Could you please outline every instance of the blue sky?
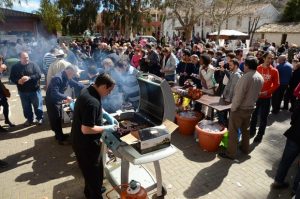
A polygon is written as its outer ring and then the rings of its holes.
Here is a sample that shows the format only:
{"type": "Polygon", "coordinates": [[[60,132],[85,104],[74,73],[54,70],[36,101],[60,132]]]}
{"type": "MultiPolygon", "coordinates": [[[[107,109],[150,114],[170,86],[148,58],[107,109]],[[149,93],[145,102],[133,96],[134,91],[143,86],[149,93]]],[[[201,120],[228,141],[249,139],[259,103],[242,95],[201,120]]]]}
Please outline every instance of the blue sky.
{"type": "MultiPolygon", "coordinates": [[[[26,0],[21,0],[21,4],[19,4],[16,2],[15,1],[12,9],[15,10],[17,10],[25,12],[29,12],[30,13],[34,12],[38,10],[40,6],[40,0],[27,0],[27,2],[26,4],[26,0]]],[[[99,11],[100,13],[103,9],[103,7],[100,7],[99,11]]]]}
{"type": "Polygon", "coordinates": [[[25,0],[22,0],[21,3],[22,4],[17,4],[19,3],[15,2],[13,7],[12,9],[30,13],[38,10],[40,6],[40,0],[27,0],[27,4],[25,0]]]}

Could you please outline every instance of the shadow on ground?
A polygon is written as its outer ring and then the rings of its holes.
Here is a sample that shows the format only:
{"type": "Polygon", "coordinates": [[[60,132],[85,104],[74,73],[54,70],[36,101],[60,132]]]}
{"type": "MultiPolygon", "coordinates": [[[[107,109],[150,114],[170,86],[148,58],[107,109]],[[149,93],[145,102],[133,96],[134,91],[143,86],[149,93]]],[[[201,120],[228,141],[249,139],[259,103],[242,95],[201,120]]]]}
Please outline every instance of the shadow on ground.
{"type": "MultiPolygon", "coordinates": [[[[44,123],[41,125],[34,125],[27,127],[26,128],[23,124],[19,124],[14,127],[8,128],[8,125],[4,126],[3,127],[7,128],[8,131],[9,132],[1,133],[0,134],[0,140],[5,140],[19,138],[27,136],[31,134],[37,133],[39,132],[51,130],[48,118],[47,112],[44,112],[44,123]]],[[[67,124],[62,124],[62,128],[66,128],[71,126],[71,123],[65,123],[67,124]]],[[[63,129],[64,133],[71,133],[64,130],[63,129]]],[[[54,132],[53,135],[54,137],[54,132]]]]}
{"type": "Polygon", "coordinates": [[[204,151],[200,148],[198,143],[195,140],[194,136],[186,136],[179,133],[179,131],[177,131],[172,134],[172,144],[175,146],[184,153],[184,156],[188,159],[195,162],[207,162],[211,161],[216,157],[216,153],[212,152],[208,152],[204,151]]]}
{"type": "Polygon", "coordinates": [[[286,121],[289,122],[291,117],[291,112],[290,112],[286,110],[279,110],[281,111],[277,114],[270,114],[268,117],[268,121],[267,126],[271,126],[274,122],[278,122],[281,123],[286,121]]]}
{"type": "Polygon", "coordinates": [[[35,140],[35,145],[31,148],[7,157],[7,158],[3,160],[9,163],[9,167],[1,171],[3,172],[14,169],[22,165],[27,164],[32,162],[32,170],[34,171],[23,173],[14,180],[17,182],[24,182],[28,181],[28,185],[35,185],[56,179],[77,175],[79,172],[75,157],[71,157],[72,151],[71,146],[61,146],[56,143],[53,137],[44,138],[35,140]]]}
{"type": "MultiPolygon", "coordinates": [[[[270,187],[269,195],[268,193],[267,199],[286,198],[291,198],[292,188],[296,174],[297,173],[299,169],[299,165],[300,157],[298,156],[293,163],[289,169],[289,170],[286,176],[285,181],[289,183],[290,184],[289,188],[280,190],[276,190],[270,187]]],[[[271,166],[265,170],[266,175],[273,179],[275,178],[279,164],[280,163],[283,151],[283,149],[281,155],[280,153],[280,158],[276,159],[273,161],[271,166]]],[[[281,139],[278,137],[283,135],[275,135],[273,134],[268,137],[271,140],[282,140],[282,137],[281,139]]],[[[272,142],[273,146],[271,147],[278,147],[278,145],[276,142],[272,142]]],[[[284,143],[280,143],[280,145],[285,145],[285,141],[284,143]]],[[[266,158],[270,158],[267,153],[266,156],[266,158]]]]}
{"type": "Polygon", "coordinates": [[[38,132],[50,130],[50,128],[48,124],[39,125],[35,125],[27,127],[24,127],[23,124],[20,124],[10,128],[9,127],[8,132],[2,133],[0,133],[0,140],[5,140],[19,138],[27,136],[31,134],[38,133],[38,132]]]}
{"type": "MultiPolygon", "coordinates": [[[[77,178],[55,185],[53,189],[53,199],[67,199],[65,198],[74,199],[84,199],[85,197],[83,193],[84,187],[84,182],[83,178],[77,178]]],[[[115,192],[107,193],[112,189],[112,188],[108,181],[104,179],[103,186],[105,186],[107,190],[103,195],[103,198],[107,198],[114,199],[119,198],[119,195],[115,192]],[[106,194],[108,193],[108,197],[106,197],[106,194]]]]}
{"type": "Polygon", "coordinates": [[[82,178],[78,178],[74,179],[55,185],[53,189],[53,199],[61,199],[68,198],[77,199],[81,199],[85,198],[83,192],[84,187],[84,183],[82,178]]]}
{"type": "MultiPolygon", "coordinates": [[[[275,177],[280,160],[282,155],[285,142],[283,142],[282,134],[268,133],[266,133],[263,139],[266,145],[265,146],[263,150],[263,153],[261,153],[264,158],[263,160],[269,162],[269,167],[265,169],[265,175],[266,175],[273,180],[275,177]],[[276,156],[273,155],[278,153],[280,157],[276,156]]],[[[268,195],[264,198],[268,199],[287,198],[291,198],[291,188],[288,189],[278,190],[271,189],[271,184],[270,182],[270,187],[268,195]]],[[[286,181],[288,181],[291,185],[293,182],[293,180],[298,168],[296,164],[294,163],[291,167],[286,177],[286,181]]],[[[250,146],[252,152],[257,147],[261,144],[259,143],[252,143],[250,146]]],[[[262,150],[262,148],[259,149],[262,150]]]]}
{"type": "Polygon", "coordinates": [[[247,156],[243,156],[245,157],[240,158],[238,162],[233,161],[225,159],[221,159],[210,166],[203,169],[198,173],[192,181],[189,187],[184,192],[184,196],[187,198],[199,198],[202,196],[206,195],[216,189],[220,186],[227,175],[232,164],[237,163],[241,163],[250,158],[247,156]]]}

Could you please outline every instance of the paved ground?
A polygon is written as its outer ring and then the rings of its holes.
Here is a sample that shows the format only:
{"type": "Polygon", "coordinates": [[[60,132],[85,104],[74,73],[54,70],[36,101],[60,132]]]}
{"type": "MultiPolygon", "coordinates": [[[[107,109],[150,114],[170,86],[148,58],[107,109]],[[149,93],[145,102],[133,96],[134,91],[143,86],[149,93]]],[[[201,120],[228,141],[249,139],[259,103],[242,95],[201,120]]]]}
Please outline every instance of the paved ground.
{"type": "MultiPolygon", "coordinates": [[[[288,128],[290,115],[288,112],[282,112],[275,116],[271,115],[269,125],[266,134],[262,143],[258,145],[252,145],[253,150],[249,158],[245,158],[241,153],[238,157],[239,162],[234,162],[217,158],[215,153],[209,153],[201,150],[196,142],[190,137],[182,136],[177,132],[172,135],[172,142],[178,148],[178,152],[174,155],[161,161],[163,179],[166,185],[168,193],[167,198],[180,198],[243,199],[261,199],[290,198],[290,190],[280,191],[274,191],[270,189],[285,142],[285,138],[281,135],[288,128]]],[[[84,198],[82,193],[83,187],[83,181],[81,175],[74,157],[70,156],[72,151],[70,146],[60,146],[54,140],[53,133],[49,130],[49,126],[47,122],[41,126],[35,126],[28,128],[23,128],[21,124],[24,122],[20,101],[15,86],[8,85],[12,92],[12,96],[9,100],[11,111],[11,120],[18,125],[10,129],[10,133],[0,133],[0,158],[8,162],[10,166],[6,169],[0,171],[0,199],[79,199],[84,198]]],[[[289,173],[287,180],[292,182],[297,166],[296,161],[289,173]]],[[[70,127],[65,127],[64,132],[66,133],[70,131],[70,127]]],[[[153,170],[152,164],[146,166],[151,170],[153,170]]],[[[105,182],[106,186],[110,189],[109,183],[105,182]]],[[[117,198],[113,193],[112,198],[117,198]]]]}

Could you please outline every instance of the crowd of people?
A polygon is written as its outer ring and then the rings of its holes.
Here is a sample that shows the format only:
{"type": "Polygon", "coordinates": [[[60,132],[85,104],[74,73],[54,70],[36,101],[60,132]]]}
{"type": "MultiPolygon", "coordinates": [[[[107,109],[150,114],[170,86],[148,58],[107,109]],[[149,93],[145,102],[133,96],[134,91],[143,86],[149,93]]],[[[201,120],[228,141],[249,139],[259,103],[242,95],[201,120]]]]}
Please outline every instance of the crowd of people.
{"type": "MultiPolygon", "coordinates": [[[[225,47],[218,47],[215,42],[201,43],[202,41],[188,43],[181,41],[170,43],[164,41],[162,45],[141,41],[102,41],[97,39],[84,41],[58,42],[41,55],[37,62],[31,62],[32,51],[22,48],[22,42],[18,41],[16,48],[20,61],[11,68],[9,80],[16,84],[21,101],[25,120],[24,126],[29,126],[34,124],[43,125],[44,121],[43,110],[43,101],[40,82],[43,73],[45,77],[45,87],[46,93],[45,102],[50,125],[55,134],[55,139],[62,145],[67,144],[69,135],[63,133],[61,122],[62,118],[62,103],[74,104],[76,98],[72,131],[74,135],[73,146],[76,156],[85,179],[85,195],[89,198],[100,198],[102,179],[100,175],[95,179],[90,172],[99,169],[99,135],[103,132],[114,132],[117,122],[108,114],[129,106],[137,110],[139,102],[139,89],[136,75],[141,72],[151,73],[178,85],[183,86],[188,79],[205,93],[219,96],[232,105],[230,110],[217,113],[219,123],[229,128],[229,144],[226,152],[218,154],[224,158],[235,159],[238,146],[238,131],[242,133],[241,150],[246,154],[250,153],[249,144],[250,137],[255,137],[253,142],[260,143],[264,136],[269,113],[277,114],[283,109],[290,110],[292,114],[291,126],[285,134],[287,138],[286,146],[278,169],[273,188],[283,188],[288,186],[284,180],[288,170],[300,151],[300,104],[300,53],[296,45],[283,44],[279,46],[266,42],[258,49],[244,48],[229,49],[225,47]],[[94,157],[87,156],[87,150],[94,151],[94,157]],[[103,116],[109,121],[109,125],[104,125],[102,121],[103,116]],[[256,128],[259,116],[259,129],[256,128]]],[[[1,85],[0,94],[0,105],[4,107],[5,123],[13,126],[8,117],[8,105],[5,92],[5,87],[1,85]]],[[[197,107],[198,111],[203,111],[207,118],[213,119],[211,114],[212,110],[202,107],[197,107]]],[[[5,61],[6,57],[0,56],[0,74],[6,70],[5,61]]],[[[299,170],[292,191],[296,192],[300,179],[299,170]]],[[[1,126],[0,131],[8,131],[1,126]]]]}

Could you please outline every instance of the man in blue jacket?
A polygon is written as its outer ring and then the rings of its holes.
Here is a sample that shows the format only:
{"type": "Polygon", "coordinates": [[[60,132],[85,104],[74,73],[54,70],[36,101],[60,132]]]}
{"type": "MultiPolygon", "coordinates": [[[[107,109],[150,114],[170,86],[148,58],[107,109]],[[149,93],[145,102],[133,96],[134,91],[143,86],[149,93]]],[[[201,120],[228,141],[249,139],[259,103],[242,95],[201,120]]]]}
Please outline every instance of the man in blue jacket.
{"type": "Polygon", "coordinates": [[[73,101],[72,97],[65,95],[64,93],[68,86],[76,88],[81,90],[84,86],[81,84],[77,82],[72,79],[75,75],[77,71],[76,72],[76,68],[71,65],[66,67],[66,69],[59,73],[54,76],[51,80],[48,87],[46,94],[45,102],[46,102],[47,111],[51,128],[51,130],[53,130],[55,134],[55,138],[58,142],[61,146],[62,145],[66,144],[66,140],[68,137],[68,135],[63,134],[61,121],[62,117],[62,103],[70,103],[73,101]]]}
{"type": "Polygon", "coordinates": [[[277,114],[279,112],[281,103],[283,99],[285,93],[288,87],[290,79],[291,79],[293,66],[287,60],[287,59],[286,55],[281,55],[278,57],[278,61],[279,65],[276,67],[279,73],[280,85],[274,93],[272,97],[272,112],[273,114],[277,114]]]}
{"type": "Polygon", "coordinates": [[[20,62],[19,62],[13,66],[11,72],[10,76],[10,80],[17,85],[18,92],[21,100],[24,116],[27,120],[24,124],[25,126],[29,126],[33,124],[33,117],[32,106],[33,106],[36,117],[38,124],[43,124],[43,105],[41,92],[40,87],[41,72],[39,67],[34,63],[29,60],[28,52],[21,52],[20,55],[20,62]]]}

